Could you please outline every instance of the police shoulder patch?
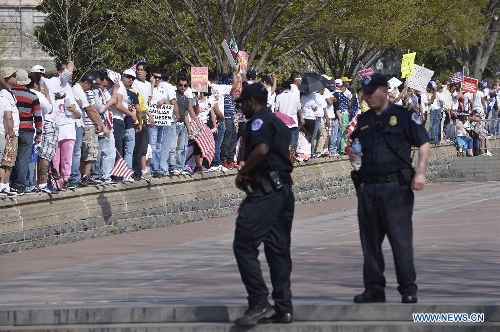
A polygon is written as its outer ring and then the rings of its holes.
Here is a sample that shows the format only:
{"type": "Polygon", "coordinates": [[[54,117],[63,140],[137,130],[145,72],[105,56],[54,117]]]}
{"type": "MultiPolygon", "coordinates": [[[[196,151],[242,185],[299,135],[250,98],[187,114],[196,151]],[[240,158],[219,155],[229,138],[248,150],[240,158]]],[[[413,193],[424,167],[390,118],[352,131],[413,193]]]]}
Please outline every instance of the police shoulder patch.
{"type": "Polygon", "coordinates": [[[263,122],[264,121],[260,119],[256,119],[252,122],[251,129],[252,127],[252,131],[256,131],[260,129],[262,126],[263,122]]]}
{"type": "Polygon", "coordinates": [[[416,112],[413,112],[411,116],[412,121],[419,125],[423,124],[422,123],[422,120],[416,112]]]}

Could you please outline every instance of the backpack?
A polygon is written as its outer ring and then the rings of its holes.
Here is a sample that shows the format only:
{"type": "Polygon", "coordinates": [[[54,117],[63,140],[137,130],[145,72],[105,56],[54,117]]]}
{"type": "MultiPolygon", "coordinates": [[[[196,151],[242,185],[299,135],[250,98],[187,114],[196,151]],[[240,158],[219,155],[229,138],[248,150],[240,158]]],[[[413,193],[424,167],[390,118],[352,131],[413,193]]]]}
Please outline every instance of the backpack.
{"type": "Polygon", "coordinates": [[[64,185],[64,182],[62,178],[53,165],[52,162],[50,162],[48,174],[48,185],[49,185],[54,189],[59,191],[63,189],[64,185]]]}

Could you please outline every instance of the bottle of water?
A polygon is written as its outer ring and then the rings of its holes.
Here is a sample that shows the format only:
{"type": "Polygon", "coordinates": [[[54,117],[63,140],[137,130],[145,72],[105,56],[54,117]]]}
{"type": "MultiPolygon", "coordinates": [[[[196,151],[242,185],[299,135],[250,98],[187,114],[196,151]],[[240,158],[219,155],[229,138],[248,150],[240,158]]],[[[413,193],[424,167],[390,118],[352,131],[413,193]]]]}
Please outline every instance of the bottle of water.
{"type": "Polygon", "coordinates": [[[355,138],[351,145],[351,149],[356,155],[357,153],[356,159],[352,162],[352,166],[357,170],[361,167],[362,161],[361,154],[362,150],[362,146],[358,138],[355,138]]]}

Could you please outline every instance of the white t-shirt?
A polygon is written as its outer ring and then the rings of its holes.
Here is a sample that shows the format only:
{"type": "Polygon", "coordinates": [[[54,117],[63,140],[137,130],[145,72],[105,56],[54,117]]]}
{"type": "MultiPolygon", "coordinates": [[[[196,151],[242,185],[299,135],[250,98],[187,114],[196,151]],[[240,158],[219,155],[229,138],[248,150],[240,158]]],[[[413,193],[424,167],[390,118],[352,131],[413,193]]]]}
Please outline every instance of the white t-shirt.
{"type": "Polygon", "coordinates": [[[297,95],[293,93],[289,90],[284,91],[276,97],[275,110],[280,112],[293,118],[295,123],[287,127],[292,128],[298,127],[298,119],[297,114],[301,107],[300,100],[297,95]]]}
{"type": "Polygon", "coordinates": [[[11,111],[11,106],[9,100],[3,97],[0,97],[0,134],[2,137],[5,136],[7,129],[7,125],[4,117],[4,113],[7,111],[11,111]]]}
{"type": "Polygon", "coordinates": [[[316,95],[316,103],[318,106],[315,112],[314,113],[315,117],[324,117],[324,111],[327,107],[327,103],[324,95],[323,95],[319,93],[315,93],[316,95]]]}
{"type": "Polygon", "coordinates": [[[315,110],[318,106],[316,102],[316,92],[309,93],[311,94],[301,96],[300,100],[302,107],[302,118],[305,119],[315,119],[315,110]]]}
{"type": "Polygon", "coordinates": [[[428,96],[427,92],[422,92],[420,96],[421,96],[421,101],[422,111],[424,114],[428,113],[428,108],[429,106],[427,104],[429,100],[429,96],[428,96]]]}
{"type": "Polygon", "coordinates": [[[169,93],[173,93],[168,91],[168,87],[164,85],[162,86],[159,85],[153,89],[152,93],[152,97],[150,103],[153,104],[157,104],[159,100],[160,101],[166,101],[171,102],[169,101],[176,98],[175,91],[174,89],[173,94],[174,98],[171,97],[173,96],[169,95],[169,93]]]}
{"type": "MultiPolygon", "coordinates": [[[[121,81],[120,80],[118,90],[118,94],[122,95],[123,96],[123,100],[122,105],[128,110],[130,101],[125,87],[121,81]]],[[[118,119],[123,121],[125,117],[125,114],[120,111],[115,107],[111,107],[111,111],[112,113],[113,119],[118,119]]]]}
{"type": "Polygon", "coordinates": [[[205,100],[206,101],[198,100],[198,110],[199,108],[198,118],[202,121],[200,122],[206,123],[209,117],[210,110],[213,106],[215,102],[213,96],[207,96],[205,100]]]}
{"type": "Polygon", "coordinates": [[[149,99],[149,96],[152,96],[151,86],[151,82],[145,81],[143,82],[137,79],[135,79],[132,84],[132,88],[141,94],[143,98],[145,103],[147,104],[149,99]]]}
{"type": "Polygon", "coordinates": [[[20,123],[19,112],[17,108],[16,100],[10,91],[6,90],[7,89],[2,89],[0,92],[0,97],[3,97],[7,99],[10,104],[10,110],[12,111],[14,132],[15,136],[19,136],[19,127],[20,123]]]}
{"type": "Polygon", "coordinates": [[[478,90],[473,98],[473,103],[472,110],[480,110],[484,111],[482,102],[482,98],[484,98],[484,94],[482,91],[478,90]]]}
{"type": "Polygon", "coordinates": [[[216,84],[212,83],[211,85],[211,89],[212,97],[213,95],[215,101],[218,105],[218,107],[221,113],[224,114],[224,95],[229,94],[231,93],[232,87],[231,85],[220,84],[216,84]]]}
{"type": "MultiPolygon", "coordinates": [[[[158,84],[158,87],[164,91],[167,97],[166,98],[170,101],[174,99],[176,99],[176,88],[171,84],[167,82],[163,82],[163,81],[158,84]]],[[[188,96],[186,93],[184,94],[187,96],[188,96]]]]}
{"type": "Polygon", "coordinates": [[[300,100],[301,96],[301,95],[299,90],[297,86],[298,85],[292,84],[291,85],[291,89],[290,91],[296,95],[300,100]]]}
{"type": "Polygon", "coordinates": [[[52,106],[48,100],[43,93],[40,92],[33,89],[30,90],[35,93],[38,97],[39,99],[42,112],[42,117],[43,121],[51,122],[55,121],[53,114],[53,110],[52,106]]]}
{"type": "Polygon", "coordinates": [[[271,92],[272,90],[271,87],[267,88],[268,94],[268,96],[267,103],[273,112],[274,112],[276,97],[276,93],[271,94],[271,92]]]}
{"type": "Polygon", "coordinates": [[[76,119],[75,122],[77,127],[82,127],[86,121],[86,115],[85,108],[90,106],[87,96],[85,92],[79,83],[77,83],[73,86],[72,90],[75,98],[78,103],[81,113],[82,111],[82,116],[80,119],[76,119]]]}
{"type": "Polygon", "coordinates": [[[473,94],[469,92],[467,92],[463,94],[464,98],[464,110],[468,112],[470,107],[469,103],[470,102],[468,101],[473,99],[473,94]]]}
{"type": "Polygon", "coordinates": [[[451,107],[452,111],[457,111],[459,107],[459,101],[457,97],[458,96],[458,92],[456,91],[451,94],[451,107]]]}
{"type": "MultiPolygon", "coordinates": [[[[335,113],[333,103],[332,104],[328,104],[327,102],[327,107],[326,107],[328,115],[329,118],[331,119],[335,118],[335,113]]],[[[324,97],[326,101],[326,99],[333,97],[333,96],[332,92],[325,88],[323,96],[324,97]]]]}

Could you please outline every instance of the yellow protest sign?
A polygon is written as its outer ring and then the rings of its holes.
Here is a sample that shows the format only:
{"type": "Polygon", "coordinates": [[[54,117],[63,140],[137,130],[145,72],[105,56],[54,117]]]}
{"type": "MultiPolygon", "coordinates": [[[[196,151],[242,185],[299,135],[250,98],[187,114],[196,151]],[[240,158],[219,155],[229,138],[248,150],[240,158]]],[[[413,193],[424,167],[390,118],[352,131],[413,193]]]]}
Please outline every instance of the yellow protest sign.
{"type": "Polygon", "coordinates": [[[414,64],[416,55],[416,51],[412,53],[404,54],[402,59],[401,68],[402,75],[400,77],[405,78],[413,75],[414,71],[414,64]]]}

